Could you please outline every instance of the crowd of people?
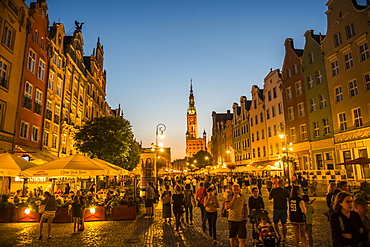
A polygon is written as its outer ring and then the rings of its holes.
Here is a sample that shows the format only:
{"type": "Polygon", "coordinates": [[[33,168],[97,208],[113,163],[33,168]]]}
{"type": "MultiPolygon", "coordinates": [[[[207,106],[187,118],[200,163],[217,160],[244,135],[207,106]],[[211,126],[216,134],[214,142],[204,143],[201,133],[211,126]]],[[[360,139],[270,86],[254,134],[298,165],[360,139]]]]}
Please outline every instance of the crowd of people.
{"type": "MultiPolygon", "coordinates": [[[[193,225],[193,211],[196,206],[200,209],[203,231],[206,232],[208,223],[209,238],[216,243],[217,239],[217,222],[218,212],[228,220],[230,246],[236,246],[236,241],[239,241],[239,246],[244,246],[247,233],[247,222],[251,221],[256,213],[266,210],[262,194],[262,186],[265,185],[269,194],[268,198],[272,200],[273,206],[272,219],[263,217],[256,225],[260,231],[260,239],[265,235],[276,235],[277,243],[286,243],[287,235],[287,226],[288,218],[293,230],[294,246],[299,246],[300,242],[304,246],[313,246],[313,227],[312,216],[315,211],[309,196],[309,187],[312,196],[317,197],[317,184],[315,177],[310,181],[295,175],[291,178],[292,186],[286,188],[286,181],[278,176],[270,177],[254,177],[247,175],[233,177],[229,176],[202,177],[196,176],[167,176],[160,178],[158,186],[165,188],[160,196],[163,204],[163,218],[165,223],[171,223],[172,213],[175,219],[175,236],[179,236],[179,227],[182,221],[186,227],[193,225]],[[217,194],[223,194],[221,203],[217,194]],[[246,192],[242,194],[242,187],[246,192]]],[[[370,246],[370,222],[367,216],[367,200],[356,198],[348,192],[347,182],[341,181],[338,185],[333,182],[328,185],[328,191],[326,198],[328,209],[326,213],[331,227],[333,246],[370,246]]],[[[253,242],[258,240],[253,238],[253,242]]]]}

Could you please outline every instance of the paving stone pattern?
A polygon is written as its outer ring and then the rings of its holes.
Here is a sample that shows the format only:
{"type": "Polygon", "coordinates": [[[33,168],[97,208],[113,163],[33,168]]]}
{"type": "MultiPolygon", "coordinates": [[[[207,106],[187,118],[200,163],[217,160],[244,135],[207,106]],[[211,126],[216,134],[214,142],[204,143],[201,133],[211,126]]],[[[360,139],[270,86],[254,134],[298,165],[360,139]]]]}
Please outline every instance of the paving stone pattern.
{"type": "MultiPolygon", "coordinates": [[[[75,235],[71,235],[73,226],[72,223],[53,223],[52,228],[52,238],[48,240],[46,239],[38,240],[38,223],[0,223],[0,247],[15,246],[124,246],[141,246],[176,247],[184,246],[188,247],[229,246],[228,235],[228,227],[227,220],[218,213],[217,224],[217,237],[218,241],[215,245],[208,237],[208,231],[204,233],[201,227],[201,220],[199,207],[193,210],[194,218],[194,226],[187,227],[181,224],[180,229],[180,236],[176,238],[174,234],[174,217],[172,220],[172,225],[166,224],[162,219],[161,203],[155,204],[155,216],[150,219],[144,218],[140,215],[134,220],[85,222],[85,231],[75,235]]],[[[321,246],[319,247],[331,246],[331,238],[329,224],[326,218],[323,214],[326,209],[325,199],[323,195],[315,198],[317,199],[313,204],[315,212],[313,219],[314,223],[313,227],[314,231],[314,246],[321,246]]],[[[267,190],[263,190],[266,207],[270,213],[269,215],[272,219],[272,202],[267,199],[267,190]]],[[[288,229],[287,246],[293,246],[293,241],[292,228],[288,222],[288,229]]],[[[247,246],[252,246],[251,226],[248,222],[247,246]]],[[[141,213],[146,212],[143,204],[141,208],[141,213]]],[[[44,224],[44,237],[46,234],[46,230],[47,224],[44,224]]],[[[222,204],[222,196],[219,194],[220,204],[222,204]]]]}

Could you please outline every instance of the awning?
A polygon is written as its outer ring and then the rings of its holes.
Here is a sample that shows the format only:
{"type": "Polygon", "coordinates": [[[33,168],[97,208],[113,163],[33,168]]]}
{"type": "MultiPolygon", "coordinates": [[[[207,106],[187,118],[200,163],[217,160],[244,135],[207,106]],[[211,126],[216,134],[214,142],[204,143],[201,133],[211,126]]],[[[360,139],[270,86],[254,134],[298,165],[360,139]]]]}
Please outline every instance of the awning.
{"type": "Polygon", "coordinates": [[[22,145],[15,145],[15,155],[20,156],[27,154],[28,155],[32,158],[31,159],[30,161],[39,165],[52,161],[59,159],[60,158],[46,150],[42,150],[35,148],[22,145]]]}

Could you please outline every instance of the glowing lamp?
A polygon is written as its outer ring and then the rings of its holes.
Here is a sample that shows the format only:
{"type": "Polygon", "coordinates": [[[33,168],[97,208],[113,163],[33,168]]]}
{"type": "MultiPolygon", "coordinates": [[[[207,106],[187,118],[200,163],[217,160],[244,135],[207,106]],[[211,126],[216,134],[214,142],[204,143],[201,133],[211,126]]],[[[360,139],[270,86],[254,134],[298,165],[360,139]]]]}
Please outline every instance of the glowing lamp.
{"type": "Polygon", "coordinates": [[[90,213],[95,214],[96,210],[95,208],[90,208],[90,213]]]}
{"type": "Polygon", "coordinates": [[[30,214],[30,212],[31,212],[29,208],[26,208],[24,212],[26,213],[24,214],[30,214]]]}

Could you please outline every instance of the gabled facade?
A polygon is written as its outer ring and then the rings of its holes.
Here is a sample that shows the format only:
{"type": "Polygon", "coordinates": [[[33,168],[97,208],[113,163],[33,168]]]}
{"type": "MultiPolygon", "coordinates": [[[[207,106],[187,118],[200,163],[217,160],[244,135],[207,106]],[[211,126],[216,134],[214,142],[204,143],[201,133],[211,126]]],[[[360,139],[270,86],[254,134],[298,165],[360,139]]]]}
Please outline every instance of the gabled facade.
{"type": "Polygon", "coordinates": [[[304,82],[304,86],[306,94],[306,101],[309,124],[308,122],[311,144],[311,151],[310,160],[308,157],[304,157],[302,166],[304,170],[321,170],[334,169],[334,134],[332,116],[331,112],[329,92],[324,60],[322,55],[321,42],[326,37],[320,34],[316,36],[312,30],[307,30],[304,36],[306,40],[302,60],[304,82]]]}
{"type": "MultiPolygon", "coordinates": [[[[229,137],[233,128],[230,122],[233,118],[233,114],[228,109],[227,113],[220,113],[212,112],[212,132],[210,152],[211,152],[213,159],[213,165],[225,166],[225,161],[231,161],[230,157],[226,160],[226,156],[227,144],[230,145],[230,142],[226,143],[226,137],[225,128],[228,128],[227,134],[229,137]]],[[[230,137],[228,140],[230,141],[230,137]]]]}
{"type": "MultiPolygon", "coordinates": [[[[322,47],[327,76],[334,131],[336,154],[335,161],[338,163],[360,157],[369,157],[370,135],[370,118],[369,113],[370,107],[369,103],[370,91],[370,35],[369,16],[370,6],[367,0],[367,6],[360,6],[353,0],[344,1],[330,0],[327,4],[328,10],[326,11],[328,28],[326,36],[322,43],[322,47]]],[[[340,167],[346,169],[348,177],[356,179],[364,177],[359,166],[352,166],[340,167]]],[[[365,168],[366,177],[370,177],[370,173],[369,168],[365,168]]]]}
{"type": "Polygon", "coordinates": [[[19,100],[19,94],[22,80],[24,59],[26,38],[27,38],[27,26],[28,8],[24,2],[20,0],[12,0],[10,1],[1,1],[0,14],[0,35],[1,39],[0,46],[0,152],[13,152],[14,148],[16,131],[16,122],[19,100]]]}

